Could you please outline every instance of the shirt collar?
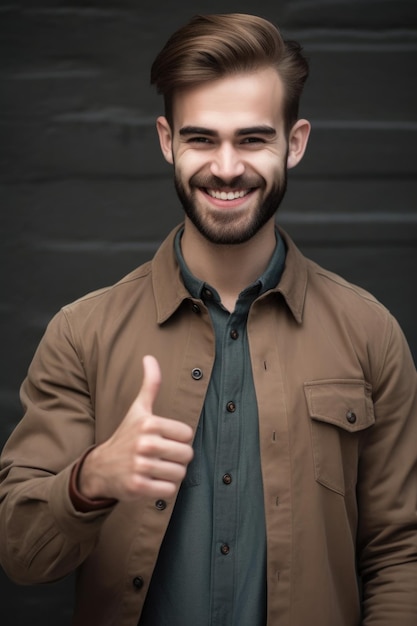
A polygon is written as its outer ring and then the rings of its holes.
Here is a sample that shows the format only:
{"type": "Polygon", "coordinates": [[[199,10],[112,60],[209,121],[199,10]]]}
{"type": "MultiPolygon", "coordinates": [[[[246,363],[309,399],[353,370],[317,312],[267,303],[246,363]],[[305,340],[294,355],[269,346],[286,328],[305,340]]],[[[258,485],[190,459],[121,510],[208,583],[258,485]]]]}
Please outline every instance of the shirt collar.
{"type": "MultiPolygon", "coordinates": [[[[262,275],[242,292],[242,294],[250,293],[254,293],[258,296],[277,286],[280,280],[285,265],[286,249],[282,238],[276,229],[276,245],[273,254],[267,267],[262,275]]],[[[176,257],[179,265],[182,278],[187,289],[194,298],[203,298],[205,290],[216,293],[215,289],[207,283],[194,276],[189,269],[184,259],[181,248],[181,239],[184,229],[182,228],[176,234],[174,242],[174,248],[176,257]]]]}
{"type": "MultiPolygon", "coordinates": [[[[177,233],[183,229],[183,225],[176,227],[168,236],[159,248],[150,264],[152,272],[152,280],[157,316],[157,323],[162,324],[169,319],[174,312],[179,308],[183,301],[190,299],[190,293],[185,286],[182,278],[174,244],[177,233]]],[[[289,236],[280,227],[278,230],[286,251],[285,266],[280,279],[276,277],[274,281],[275,285],[272,290],[284,298],[295,319],[298,323],[302,322],[308,275],[308,261],[295,245],[289,236]]],[[[267,289],[272,289],[264,282],[263,286],[267,289]]]]}

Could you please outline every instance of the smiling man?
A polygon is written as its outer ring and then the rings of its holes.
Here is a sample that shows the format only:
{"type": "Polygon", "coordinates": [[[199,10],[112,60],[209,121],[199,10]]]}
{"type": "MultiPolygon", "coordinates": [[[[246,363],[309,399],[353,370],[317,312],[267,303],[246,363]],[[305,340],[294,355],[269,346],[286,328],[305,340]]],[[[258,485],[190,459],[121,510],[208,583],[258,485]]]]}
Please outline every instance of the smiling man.
{"type": "Polygon", "coordinates": [[[240,292],[261,275],[268,263],[276,246],[275,214],[285,193],[288,167],[293,167],[302,159],[311,126],[306,120],[297,120],[287,134],[283,110],[284,85],[275,67],[266,67],[258,69],[254,66],[246,71],[238,71],[221,78],[179,90],[174,99],[171,125],[164,116],[157,119],[157,125],[162,151],[167,161],[174,165],[176,189],[186,214],[184,231],[181,241],[182,252],[188,267],[196,276],[216,286],[223,306],[232,311],[240,292]]]}
{"type": "Polygon", "coordinates": [[[298,116],[298,104],[309,69],[298,44],[283,41],[277,29],[263,18],[234,14],[195,17],[171,37],[154,62],[150,78],[164,98],[165,114],[156,120],[162,154],[173,167],[176,189],[186,217],[164,242],[153,259],[110,288],[95,292],[67,306],[51,321],[20,391],[26,414],[3,449],[0,492],[1,560],[10,577],[21,583],[45,583],[78,570],[73,625],[86,626],[414,626],[417,618],[417,375],[408,347],[395,318],[369,294],[306,259],[274,219],[286,189],[287,171],[302,160],[311,126],[298,116]]]}
{"type": "Polygon", "coordinates": [[[273,219],[285,192],[287,167],[293,167],[301,158],[308,138],[309,126],[307,120],[298,120],[287,137],[283,116],[284,86],[275,68],[268,67],[260,70],[236,74],[180,91],[176,96],[173,116],[172,129],[166,118],[159,118],[157,124],[163,153],[168,162],[175,164],[175,177],[176,187],[187,216],[200,233],[212,243],[225,244],[244,243],[256,235],[269,222],[269,232],[274,233],[273,219]]]}

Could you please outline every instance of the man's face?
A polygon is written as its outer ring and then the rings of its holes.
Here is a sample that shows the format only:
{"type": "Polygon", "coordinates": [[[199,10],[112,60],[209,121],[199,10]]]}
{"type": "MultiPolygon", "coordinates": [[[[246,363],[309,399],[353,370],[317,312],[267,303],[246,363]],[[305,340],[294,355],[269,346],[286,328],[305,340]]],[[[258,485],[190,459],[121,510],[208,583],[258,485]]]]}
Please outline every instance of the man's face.
{"type": "Polygon", "coordinates": [[[201,234],[210,241],[217,244],[231,244],[242,243],[250,239],[268,222],[272,220],[285,193],[288,150],[282,115],[283,89],[280,78],[274,69],[268,68],[255,72],[235,75],[180,92],[174,97],[173,122],[173,133],[169,128],[168,154],[164,152],[166,158],[174,164],[176,189],[187,216],[201,234]]]}

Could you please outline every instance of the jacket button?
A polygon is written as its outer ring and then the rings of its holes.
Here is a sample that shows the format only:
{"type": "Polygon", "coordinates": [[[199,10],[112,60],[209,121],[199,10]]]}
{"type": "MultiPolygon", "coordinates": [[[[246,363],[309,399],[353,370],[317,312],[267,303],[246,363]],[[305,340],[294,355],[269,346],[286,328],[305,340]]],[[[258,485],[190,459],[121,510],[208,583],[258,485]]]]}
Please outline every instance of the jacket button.
{"type": "Polygon", "coordinates": [[[133,580],[133,586],[138,590],[139,590],[143,587],[144,583],[144,581],[142,577],[140,576],[136,576],[133,580]]]}
{"type": "Polygon", "coordinates": [[[223,475],[222,479],[224,484],[228,485],[231,484],[232,480],[232,478],[230,474],[227,473],[223,475]]]}
{"type": "Polygon", "coordinates": [[[235,412],[236,408],[236,406],[234,402],[231,401],[227,403],[226,408],[228,412],[235,412]]]}
{"type": "Polygon", "coordinates": [[[157,509],[162,511],[162,510],[166,509],[167,505],[166,501],[162,499],[155,501],[155,506],[157,509]]]}
{"type": "Polygon", "coordinates": [[[357,418],[355,413],[351,410],[349,410],[348,412],[347,410],[346,417],[347,421],[351,424],[353,424],[356,422],[357,418]]]}
{"type": "Polygon", "coordinates": [[[199,314],[201,311],[200,306],[198,304],[194,303],[192,305],[192,309],[194,313],[199,314]]]}
{"type": "Polygon", "coordinates": [[[239,334],[237,330],[233,329],[230,332],[230,337],[234,340],[236,340],[239,336],[239,334]]]}
{"type": "Polygon", "coordinates": [[[224,555],[225,555],[229,554],[230,550],[230,548],[227,544],[223,544],[220,549],[221,553],[224,555]]]}
{"type": "Polygon", "coordinates": [[[193,368],[191,374],[192,378],[195,380],[199,380],[203,377],[203,373],[201,369],[199,368],[193,368]]]}

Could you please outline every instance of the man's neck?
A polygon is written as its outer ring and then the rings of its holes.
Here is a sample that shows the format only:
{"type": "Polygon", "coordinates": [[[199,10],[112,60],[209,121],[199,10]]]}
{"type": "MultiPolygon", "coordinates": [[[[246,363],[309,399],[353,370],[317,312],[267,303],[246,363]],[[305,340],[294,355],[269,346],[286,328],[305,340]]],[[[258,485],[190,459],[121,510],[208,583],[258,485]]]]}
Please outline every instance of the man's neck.
{"type": "Polygon", "coordinates": [[[186,219],[184,231],[181,242],[182,254],[189,269],[196,277],[208,283],[218,291],[223,305],[228,311],[233,311],[238,297],[241,292],[263,274],[273,254],[276,244],[276,239],[274,221],[270,220],[253,238],[243,244],[223,245],[210,243],[205,237],[201,235],[190,221],[186,219]]]}

